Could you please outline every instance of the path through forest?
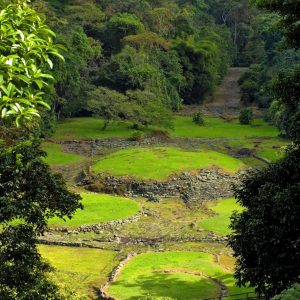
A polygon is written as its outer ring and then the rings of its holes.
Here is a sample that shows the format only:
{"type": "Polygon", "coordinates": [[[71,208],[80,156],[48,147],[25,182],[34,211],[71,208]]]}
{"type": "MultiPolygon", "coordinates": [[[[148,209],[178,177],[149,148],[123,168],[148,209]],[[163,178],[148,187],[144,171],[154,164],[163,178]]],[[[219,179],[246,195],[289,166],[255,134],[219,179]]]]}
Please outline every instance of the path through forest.
{"type": "Polygon", "coordinates": [[[248,68],[230,68],[228,73],[224,78],[221,84],[217,89],[214,95],[204,102],[202,109],[203,112],[224,117],[225,118],[230,118],[237,117],[241,108],[241,104],[240,100],[241,96],[240,89],[238,84],[238,80],[247,69],[248,68]]]}

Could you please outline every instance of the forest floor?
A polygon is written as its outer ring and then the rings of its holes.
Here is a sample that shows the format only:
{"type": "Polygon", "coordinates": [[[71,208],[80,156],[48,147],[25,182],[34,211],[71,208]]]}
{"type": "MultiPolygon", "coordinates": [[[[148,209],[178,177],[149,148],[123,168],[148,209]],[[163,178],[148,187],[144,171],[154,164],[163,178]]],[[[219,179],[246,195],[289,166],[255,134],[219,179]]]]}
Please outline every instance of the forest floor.
{"type": "Polygon", "coordinates": [[[63,285],[63,289],[74,290],[85,299],[107,299],[130,300],[166,297],[185,300],[211,298],[252,291],[246,288],[238,288],[233,284],[234,262],[230,248],[226,247],[229,219],[232,212],[241,208],[232,197],[232,192],[228,187],[233,180],[237,180],[239,172],[249,167],[266,166],[266,159],[274,161],[281,157],[282,149],[289,142],[279,138],[277,129],[258,118],[253,125],[242,126],[235,120],[240,108],[237,80],[246,69],[232,68],[218,89],[212,101],[206,102],[202,108],[206,113],[204,126],[200,127],[194,124],[191,117],[192,111],[199,111],[199,106],[185,108],[174,120],[174,129],[166,133],[152,128],[138,134],[124,122],[113,123],[105,132],[101,131],[102,119],[78,118],[59,123],[57,133],[42,146],[49,156],[46,160],[54,170],[62,172],[72,190],[83,195],[85,210],[77,212],[74,219],[65,223],[56,219],[51,220],[49,230],[39,241],[45,245],[40,247],[42,255],[56,268],[54,278],[63,285]],[[189,193],[204,193],[195,199],[189,193]],[[218,188],[223,193],[216,196],[218,188]]]}

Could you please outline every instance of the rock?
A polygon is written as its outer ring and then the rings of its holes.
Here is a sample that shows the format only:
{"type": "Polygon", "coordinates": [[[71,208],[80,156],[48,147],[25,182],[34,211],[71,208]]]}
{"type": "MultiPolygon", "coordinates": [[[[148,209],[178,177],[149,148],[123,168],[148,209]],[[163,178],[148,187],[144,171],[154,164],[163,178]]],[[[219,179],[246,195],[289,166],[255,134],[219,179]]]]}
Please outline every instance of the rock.
{"type": "Polygon", "coordinates": [[[148,201],[158,202],[161,198],[174,197],[182,198],[186,202],[190,202],[228,197],[233,196],[231,185],[237,181],[238,176],[231,176],[227,174],[223,174],[215,170],[207,170],[199,170],[198,174],[194,175],[184,172],[178,176],[174,176],[169,180],[165,182],[149,181],[140,181],[125,177],[119,177],[99,175],[93,178],[93,183],[85,186],[86,189],[99,192],[99,191],[121,195],[134,198],[141,197],[148,199],[148,201]]]}
{"type": "Polygon", "coordinates": [[[235,153],[234,152],[234,156],[238,158],[249,157],[253,156],[255,154],[255,150],[246,148],[243,148],[239,150],[235,153]]]}

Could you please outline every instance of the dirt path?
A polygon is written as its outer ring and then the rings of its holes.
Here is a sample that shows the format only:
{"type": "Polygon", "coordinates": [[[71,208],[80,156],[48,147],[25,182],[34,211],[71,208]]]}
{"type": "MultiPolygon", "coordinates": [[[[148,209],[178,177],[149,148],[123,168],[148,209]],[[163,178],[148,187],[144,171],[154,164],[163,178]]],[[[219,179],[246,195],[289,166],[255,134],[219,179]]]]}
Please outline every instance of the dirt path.
{"type": "Polygon", "coordinates": [[[205,101],[202,108],[203,112],[219,116],[226,118],[232,118],[238,116],[241,105],[240,100],[241,96],[238,81],[241,76],[248,68],[230,68],[228,74],[224,78],[221,84],[217,89],[215,94],[209,99],[205,101]]]}

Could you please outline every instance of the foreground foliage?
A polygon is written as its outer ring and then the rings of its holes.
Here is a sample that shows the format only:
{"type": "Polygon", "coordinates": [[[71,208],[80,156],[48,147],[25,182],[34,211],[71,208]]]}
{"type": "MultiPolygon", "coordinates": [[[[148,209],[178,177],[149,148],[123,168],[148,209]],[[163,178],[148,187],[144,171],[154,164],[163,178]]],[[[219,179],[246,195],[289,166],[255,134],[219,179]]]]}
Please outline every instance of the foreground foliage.
{"type": "Polygon", "coordinates": [[[234,232],[231,237],[229,243],[234,251],[234,255],[237,259],[236,277],[240,285],[250,282],[251,286],[256,287],[258,292],[266,294],[269,297],[278,293],[298,280],[299,274],[299,255],[300,207],[299,203],[300,195],[300,150],[296,149],[288,152],[286,157],[262,170],[252,171],[244,178],[241,186],[235,188],[235,195],[242,206],[246,209],[239,214],[233,215],[231,227],[234,232]]]}
{"type": "MultiPolygon", "coordinates": [[[[300,104],[299,99],[299,66],[296,65],[294,69],[281,72],[272,86],[272,90],[279,104],[280,112],[284,117],[284,124],[285,133],[292,138],[294,145],[287,152],[284,158],[262,170],[249,172],[243,181],[241,186],[235,188],[235,194],[239,202],[245,209],[242,213],[233,215],[231,226],[234,232],[230,239],[229,244],[233,248],[235,257],[237,257],[237,266],[235,276],[239,285],[250,284],[260,293],[265,294],[268,299],[299,281],[299,257],[300,245],[299,241],[300,221],[299,217],[300,209],[299,203],[300,195],[300,159],[299,134],[300,130],[299,113],[300,104]]],[[[286,39],[290,46],[298,48],[300,44],[299,25],[299,1],[256,0],[259,6],[280,14],[286,39]]]]}
{"type": "Polygon", "coordinates": [[[285,290],[280,294],[272,298],[272,300],[296,300],[300,298],[300,285],[299,283],[292,286],[292,287],[286,290],[285,290]]]}
{"type": "Polygon", "coordinates": [[[14,4],[8,5],[0,14],[1,32],[0,43],[0,67],[1,71],[0,76],[0,108],[1,118],[9,118],[15,120],[18,126],[26,119],[31,119],[35,116],[39,116],[38,106],[50,107],[43,97],[43,90],[47,85],[47,81],[54,78],[48,72],[46,65],[48,65],[48,69],[54,67],[51,58],[55,56],[64,59],[59,53],[57,45],[54,44],[53,39],[55,35],[45,23],[45,19],[41,17],[33,10],[29,6],[26,0],[18,1],[14,4]]]}
{"type": "Polygon", "coordinates": [[[54,299],[62,299],[56,286],[48,279],[49,265],[41,260],[36,247],[37,240],[36,235],[42,234],[46,228],[48,219],[55,216],[62,218],[71,216],[80,205],[80,197],[68,191],[61,175],[51,174],[49,168],[41,158],[45,153],[39,149],[37,144],[28,141],[9,147],[0,143],[0,221],[2,228],[0,235],[0,298],[5,300],[54,299]]]}

